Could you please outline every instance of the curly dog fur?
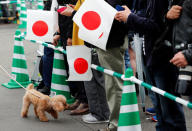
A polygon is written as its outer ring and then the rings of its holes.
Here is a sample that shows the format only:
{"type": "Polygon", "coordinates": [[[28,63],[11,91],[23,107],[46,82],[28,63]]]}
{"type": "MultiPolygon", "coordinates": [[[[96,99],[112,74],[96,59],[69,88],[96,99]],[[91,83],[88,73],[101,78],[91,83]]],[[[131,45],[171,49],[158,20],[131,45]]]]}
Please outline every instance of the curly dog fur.
{"type": "Polygon", "coordinates": [[[23,104],[21,114],[22,118],[27,117],[28,111],[30,104],[33,104],[34,106],[34,111],[36,116],[43,122],[47,122],[48,120],[48,119],[45,114],[45,111],[49,113],[56,119],[58,118],[58,112],[60,112],[68,108],[68,104],[66,103],[66,99],[65,97],[61,95],[57,95],[51,98],[50,97],[39,92],[35,90],[33,84],[31,84],[26,88],[30,91],[26,91],[25,95],[23,97],[23,104]],[[34,94],[36,95],[33,95],[34,94]],[[37,97],[38,96],[40,97],[37,97]]]}

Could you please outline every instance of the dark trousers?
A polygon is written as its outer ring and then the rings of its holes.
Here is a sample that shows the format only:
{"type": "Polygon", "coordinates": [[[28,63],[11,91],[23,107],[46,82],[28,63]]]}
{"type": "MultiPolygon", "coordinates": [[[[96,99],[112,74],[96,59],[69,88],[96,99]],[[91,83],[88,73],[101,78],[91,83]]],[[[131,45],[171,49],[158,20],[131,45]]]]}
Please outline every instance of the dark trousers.
{"type": "MultiPolygon", "coordinates": [[[[157,101],[155,105],[156,113],[158,121],[156,128],[157,131],[186,131],[186,126],[184,114],[182,105],[175,102],[169,99],[155,93],[156,101],[157,101]]],[[[169,63],[157,67],[153,67],[149,68],[149,72],[152,82],[153,80],[153,85],[154,85],[163,90],[174,95],[178,96],[175,92],[175,86],[177,78],[178,72],[177,68],[171,64],[169,63]]]]}
{"type": "MultiPolygon", "coordinates": [[[[89,110],[91,114],[95,116],[98,120],[108,120],[109,118],[110,113],[109,108],[107,102],[105,89],[104,84],[104,77],[103,73],[100,72],[95,70],[92,70],[93,75],[93,79],[92,77],[91,81],[86,81],[84,82],[86,94],[88,99],[89,110]]],[[[92,53],[92,62],[93,64],[100,65],[99,62],[98,57],[96,53],[92,53]]]]}
{"type": "Polygon", "coordinates": [[[42,58],[43,62],[43,70],[42,75],[43,81],[45,85],[45,86],[50,88],[51,86],[52,72],[53,66],[54,50],[50,48],[46,47],[44,47],[44,54],[42,58]]]}

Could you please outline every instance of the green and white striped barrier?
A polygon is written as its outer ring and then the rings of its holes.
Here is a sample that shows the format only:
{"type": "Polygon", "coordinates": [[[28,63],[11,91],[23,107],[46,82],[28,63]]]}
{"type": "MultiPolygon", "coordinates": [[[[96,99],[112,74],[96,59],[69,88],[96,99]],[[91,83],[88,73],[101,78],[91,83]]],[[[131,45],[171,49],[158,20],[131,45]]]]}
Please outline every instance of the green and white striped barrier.
{"type": "MultiPolygon", "coordinates": [[[[18,3],[19,0],[17,1],[9,1],[3,0],[5,1],[0,1],[0,4],[11,4],[18,3]]],[[[39,2],[39,0],[23,0],[26,2],[39,2]]],[[[40,0],[43,2],[44,1],[48,1],[46,0],[40,0]]]]}
{"type": "MultiPolygon", "coordinates": [[[[25,57],[23,43],[22,39],[15,37],[14,45],[14,49],[12,65],[12,75],[15,79],[17,81],[22,85],[25,87],[30,83],[29,78],[27,67],[26,59],[25,57]]],[[[4,86],[7,88],[13,89],[14,88],[21,88],[15,81],[11,79],[10,82],[2,84],[4,86]]],[[[21,31],[19,30],[17,30],[15,34],[15,36],[19,36],[21,35],[21,31]]]]}
{"type": "Polygon", "coordinates": [[[124,75],[110,70],[103,68],[103,67],[92,64],[91,67],[91,68],[99,71],[112,76],[122,79],[124,78],[124,75]]]}
{"type": "Polygon", "coordinates": [[[21,5],[20,18],[20,24],[18,28],[21,29],[26,29],[27,23],[27,9],[25,3],[25,1],[23,0],[21,0],[21,5]]]}
{"type": "MultiPolygon", "coordinates": [[[[124,78],[126,77],[122,74],[112,71],[96,65],[93,64],[92,63],[91,68],[99,71],[104,73],[121,79],[125,81],[130,81],[137,84],[142,86],[148,89],[165,97],[172,100],[185,106],[191,109],[192,109],[192,103],[190,103],[190,102],[175,96],[158,88],[148,84],[142,81],[137,79],[133,76],[129,78],[124,78]]],[[[59,47],[56,47],[53,45],[48,44],[44,42],[39,41],[35,41],[31,40],[31,42],[42,44],[44,46],[51,48],[55,50],[61,51],[62,53],[66,54],[66,52],[63,48],[59,47]]],[[[20,37],[23,37],[21,34],[20,37]]]]}
{"type": "MultiPolygon", "coordinates": [[[[140,120],[139,111],[137,100],[135,85],[135,84],[129,81],[124,81],[124,84],[123,89],[121,102],[120,113],[118,123],[118,131],[141,131],[141,124],[140,120]]],[[[125,78],[129,78],[133,76],[133,72],[132,69],[127,69],[125,74],[125,78]]]]}
{"type": "Polygon", "coordinates": [[[17,3],[17,1],[0,1],[0,4],[10,4],[17,3]]]}
{"type": "Polygon", "coordinates": [[[125,78],[122,80],[128,80],[144,87],[156,93],[158,93],[158,94],[163,96],[174,101],[183,105],[191,109],[192,109],[192,103],[190,103],[190,102],[180,98],[180,97],[175,96],[169,93],[158,88],[144,82],[135,78],[136,77],[133,77],[129,78],[125,78]]]}

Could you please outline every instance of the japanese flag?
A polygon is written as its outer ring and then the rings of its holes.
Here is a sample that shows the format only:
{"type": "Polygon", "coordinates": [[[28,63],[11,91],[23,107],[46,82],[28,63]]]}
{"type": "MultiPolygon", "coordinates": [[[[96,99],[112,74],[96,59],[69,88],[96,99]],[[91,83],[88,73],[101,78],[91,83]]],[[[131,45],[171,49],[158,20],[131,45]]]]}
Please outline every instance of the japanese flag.
{"type": "Polygon", "coordinates": [[[67,58],[69,66],[69,76],[68,81],[90,81],[92,79],[91,62],[91,49],[83,45],[79,45],[81,46],[67,46],[66,51],[67,49],[67,58]]]}
{"type": "Polygon", "coordinates": [[[114,18],[114,17],[117,12],[115,9],[103,0],[85,0],[85,1],[79,9],[73,18],[73,20],[79,27],[79,31],[78,35],[81,39],[90,43],[104,50],[106,50],[106,46],[109,35],[114,18]]]}
{"type": "Polygon", "coordinates": [[[35,10],[27,10],[27,34],[26,39],[29,40],[34,40],[48,42],[52,42],[53,40],[53,35],[56,31],[58,28],[58,16],[57,12],[53,11],[49,11],[35,10]]]}

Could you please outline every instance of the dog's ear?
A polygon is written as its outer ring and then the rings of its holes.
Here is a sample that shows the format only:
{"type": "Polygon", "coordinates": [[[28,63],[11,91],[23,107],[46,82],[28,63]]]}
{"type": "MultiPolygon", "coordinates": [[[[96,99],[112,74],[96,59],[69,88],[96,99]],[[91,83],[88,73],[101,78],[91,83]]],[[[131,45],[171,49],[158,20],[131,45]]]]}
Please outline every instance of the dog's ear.
{"type": "Polygon", "coordinates": [[[56,111],[60,112],[64,110],[65,108],[62,102],[60,102],[56,101],[52,103],[53,109],[56,111]]]}

